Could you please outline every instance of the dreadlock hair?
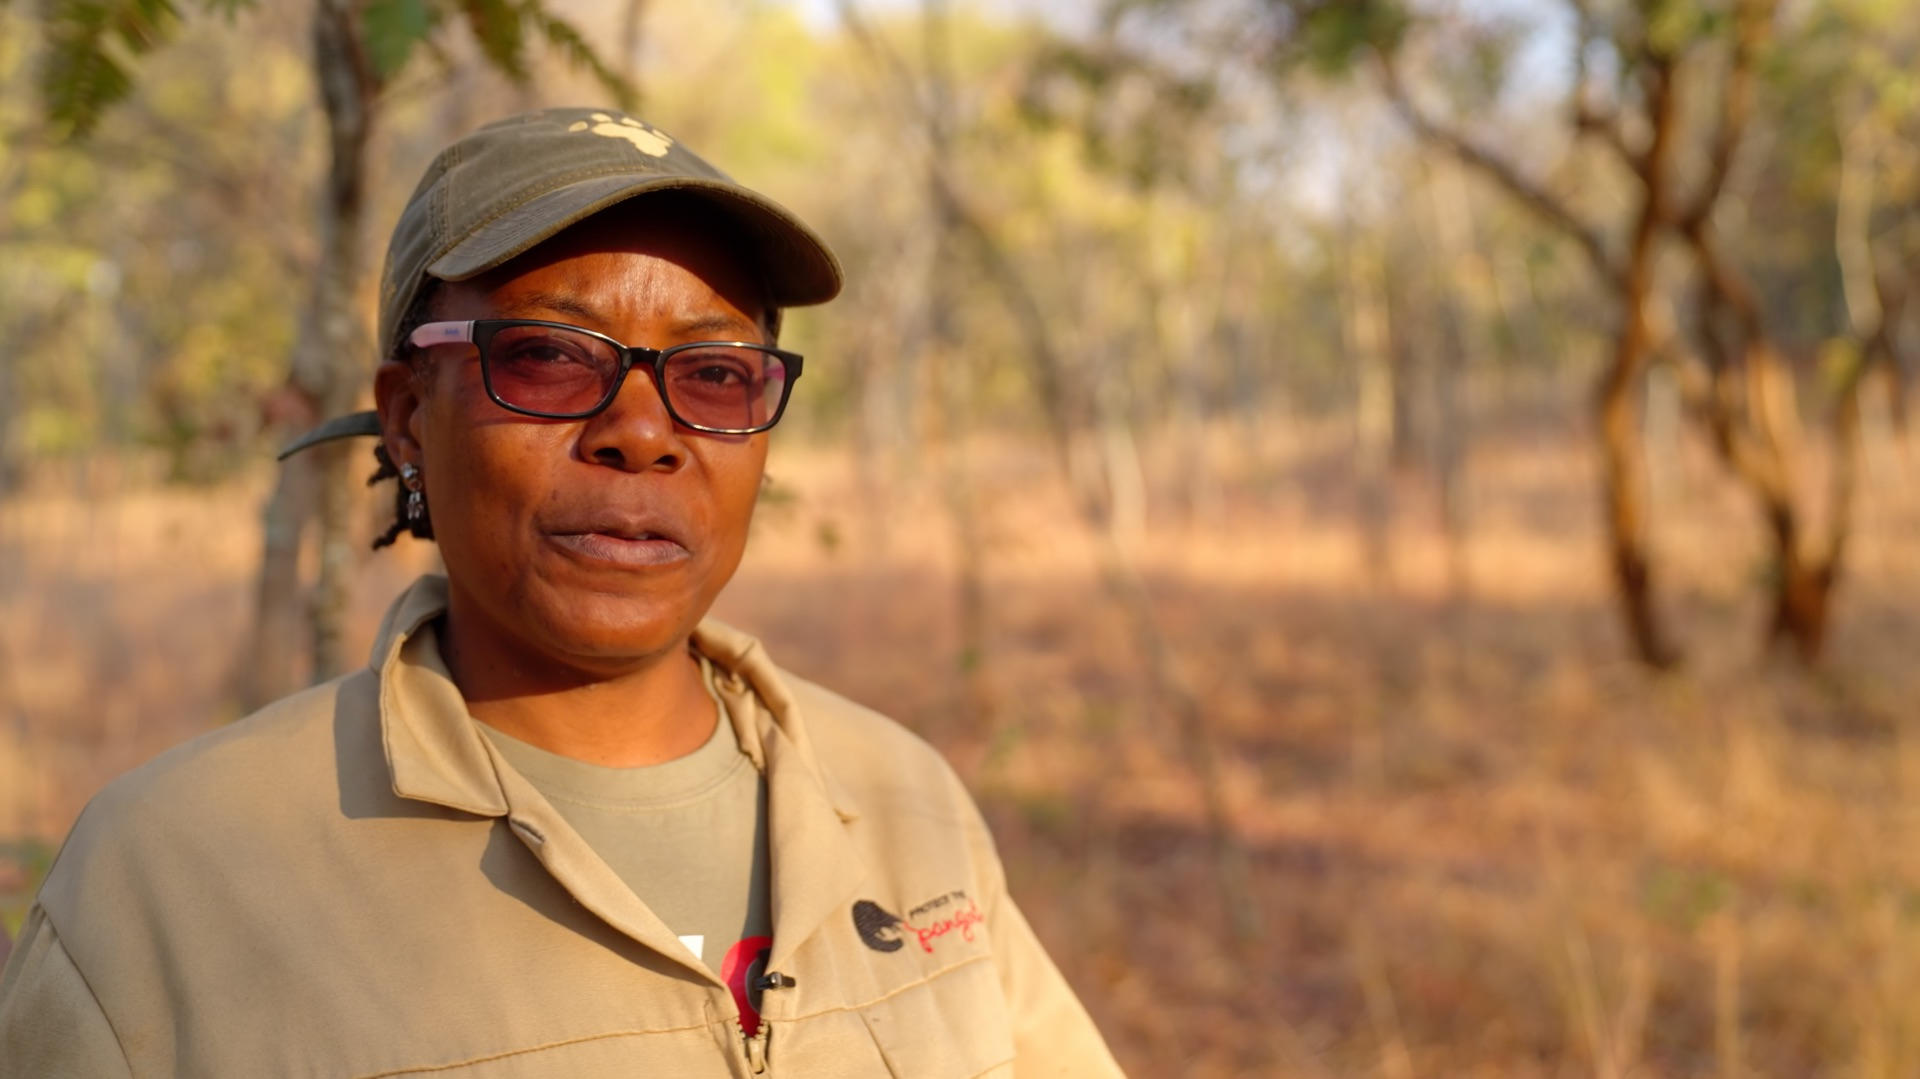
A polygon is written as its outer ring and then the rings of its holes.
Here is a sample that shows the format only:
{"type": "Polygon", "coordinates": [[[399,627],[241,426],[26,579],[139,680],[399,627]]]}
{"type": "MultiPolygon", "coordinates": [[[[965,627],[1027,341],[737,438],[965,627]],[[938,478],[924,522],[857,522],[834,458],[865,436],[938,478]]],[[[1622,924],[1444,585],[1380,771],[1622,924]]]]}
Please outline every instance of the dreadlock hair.
{"type": "MultiPolygon", "coordinates": [[[[417,520],[409,520],[406,513],[406,503],[410,491],[402,484],[395,484],[395,519],[386,530],[372,541],[371,547],[376,550],[394,544],[401,534],[410,534],[416,538],[430,540],[434,538],[429,514],[424,514],[417,520]]],[[[399,473],[387,452],[384,443],[377,443],[372,450],[378,466],[366,483],[372,486],[384,480],[399,478],[399,473]]]]}
{"type": "MultiPolygon", "coordinates": [[[[387,358],[402,362],[413,362],[420,354],[407,343],[414,330],[431,320],[431,308],[436,290],[434,279],[428,278],[399,324],[392,354],[387,358]]],[[[434,536],[429,509],[416,520],[408,520],[407,501],[410,493],[404,484],[396,482],[394,494],[394,519],[387,529],[372,541],[371,547],[376,550],[393,545],[401,534],[409,534],[418,539],[432,540],[434,536]]],[[[382,441],[375,444],[372,451],[378,466],[366,482],[369,487],[389,479],[398,481],[401,475],[382,441]]]]}

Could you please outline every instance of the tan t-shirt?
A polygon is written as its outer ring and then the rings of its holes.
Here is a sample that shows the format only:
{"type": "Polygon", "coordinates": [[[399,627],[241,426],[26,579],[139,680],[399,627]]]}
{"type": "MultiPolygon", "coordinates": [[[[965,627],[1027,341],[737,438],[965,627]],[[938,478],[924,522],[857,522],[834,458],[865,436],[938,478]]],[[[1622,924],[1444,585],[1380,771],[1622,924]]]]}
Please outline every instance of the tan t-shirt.
{"type": "Polygon", "coordinates": [[[712,666],[701,656],[702,675],[720,715],[708,742],[684,757],[650,766],[627,768],[602,766],[551,753],[480,723],[480,727],[513,767],[522,773],[634,892],[711,969],[732,988],[749,1026],[755,1025],[759,994],[751,985],[762,972],[771,938],[765,780],[739,745],[724,705],[712,686],[712,666]]]}

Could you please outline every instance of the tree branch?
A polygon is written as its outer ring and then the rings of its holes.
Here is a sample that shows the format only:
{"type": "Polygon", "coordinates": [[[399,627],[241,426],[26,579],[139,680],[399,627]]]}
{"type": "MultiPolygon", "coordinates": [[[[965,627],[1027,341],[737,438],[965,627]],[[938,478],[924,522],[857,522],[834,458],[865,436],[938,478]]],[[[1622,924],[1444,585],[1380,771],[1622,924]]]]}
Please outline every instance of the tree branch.
{"type": "Polygon", "coordinates": [[[1475,142],[1470,137],[1425,113],[1412,99],[1401,80],[1392,58],[1383,54],[1378,57],[1384,86],[1392,105],[1416,135],[1443,148],[1454,157],[1495,182],[1534,213],[1575,241],[1595,270],[1610,286],[1619,284],[1624,270],[1607,250],[1599,230],[1579,216],[1565,201],[1523,174],[1517,166],[1475,142]]]}
{"type": "MultiPolygon", "coordinates": [[[[837,0],[837,12],[848,33],[894,77],[899,93],[914,103],[927,144],[930,187],[942,225],[966,239],[1020,327],[1037,369],[1038,391],[1050,418],[1062,469],[1072,477],[1072,432],[1064,361],[1054,339],[1053,326],[1033,286],[982,215],[965,201],[949,160],[947,131],[937,94],[915,95],[918,82],[906,62],[866,25],[853,0],[837,0]]],[[[1080,511],[1090,530],[1101,538],[1102,581],[1130,618],[1154,691],[1175,712],[1207,813],[1220,892],[1234,931],[1244,939],[1262,932],[1261,910],[1251,885],[1245,848],[1219,783],[1212,735],[1194,688],[1181,670],[1175,650],[1136,566],[1097,519],[1093,507],[1083,498],[1080,511]]]]}
{"type": "Polygon", "coordinates": [[[947,137],[943,124],[915,91],[917,82],[907,64],[874,33],[851,0],[839,0],[836,10],[843,25],[862,48],[879,61],[907,98],[920,106],[922,132],[928,136],[931,179],[940,214],[953,229],[969,241],[1022,330],[1036,361],[1036,374],[1043,408],[1051,420],[1064,468],[1070,466],[1067,443],[1073,427],[1066,399],[1066,380],[1049,321],[1028,282],[979,214],[966,202],[941,144],[947,137]]]}
{"type": "MultiPolygon", "coordinates": [[[[1737,377],[1741,367],[1734,361],[1734,348],[1728,343],[1714,316],[1721,303],[1710,295],[1710,287],[1702,283],[1703,298],[1698,302],[1703,314],[1697,335],[1704,356],[1694,367],[1704,371],[1704,377],[1681,378],[1683,402],[1707,430],[1716,451],[1728,467],[1758,493],[1768,510],[1790,503],[1787,482],[1776,457],[1741,418],[1743,401],[1737,377]]],[[[1673,348],[1683,350],[1676,339],[1673,348]]]]}
{"type": "Polygon", "coordinates": [[[1638,174],[1644,169],[1644,153],[1635,149],[1627,143],[1624,133],[1620,130],[1618,113],[1612,109],[1598,109],[1589,104],[1583,95],[1575,101],[1572,122],[1577,133],[1583,136],[1594,138],[1614,153],[1629,169],[1638,174]]]}
{"type": "Polygon", "coordinates": [[[1910,360],[1898,329],[1906,311],[1913,287],[1911,274],[1903,276],[1898,286],[1889,281],[1887,277],[1876,273],[1875,278],[1881,316],[1876,332],[1876,340],[1888,374],[1891,416],[1895,432],[1904,439],[1909,424],[1908,387],[1910,360]]]}
{"type": "Polygon", "coordinates": [[[1736,8],[1733,46],[1722,88],[1719,114],[1708,157],[1707,171],[1693,197],[1677,207],[1677,222],[1682,231],[1692,229],[1711,215],[1723,191],[1751,116],[1753,97],[1753,70],[1757,53],[1769,36],[1777,0],[1740,0],[1736,8]]]}
{"type": "Polygon", "coordinates": [[[1595,138],[1611,150],[1633,172],[1640,174],[1644,168],[1644,153],[1630,146],[1619,126],[1619,109],[1617,103],[1605,108],[1596,107],[1589,100],[1587,50],[1599,36],[1595,32],[1597,20],[1586,0],[1569,0],[1569,5],[1575,10],[1577,22],[1572,58],[1575,72],[1571,93],[1573,126],[1579,135],[1595,138]]]}

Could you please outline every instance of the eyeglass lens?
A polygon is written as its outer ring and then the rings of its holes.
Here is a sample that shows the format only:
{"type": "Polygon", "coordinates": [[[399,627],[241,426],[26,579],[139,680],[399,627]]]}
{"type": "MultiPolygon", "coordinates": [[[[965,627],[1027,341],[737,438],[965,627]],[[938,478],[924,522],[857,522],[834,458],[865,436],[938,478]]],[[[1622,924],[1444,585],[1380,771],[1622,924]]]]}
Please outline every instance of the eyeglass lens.
{"type": "MultiPolygon", "coordinates": [[[[593,411],[608,397],[620,372],[620,354],[607,340],[550,326],[503,326],[492,335],[482,357],[492,392],[508,406],[546,414],[584,414],[593,411]]],[[[778,412],[787,379],[786,365],[777,354],[756,347],[719,344],[669,349],[660,380],[670,410],[683,422],[702,427],[739,430],[763,426],[778,412]]]]}

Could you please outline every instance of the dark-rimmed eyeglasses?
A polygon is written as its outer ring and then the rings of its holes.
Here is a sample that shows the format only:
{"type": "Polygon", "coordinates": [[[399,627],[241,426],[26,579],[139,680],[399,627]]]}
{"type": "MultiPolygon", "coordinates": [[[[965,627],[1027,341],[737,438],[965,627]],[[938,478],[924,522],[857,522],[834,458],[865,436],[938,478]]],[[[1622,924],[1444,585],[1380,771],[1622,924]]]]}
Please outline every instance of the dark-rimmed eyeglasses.
{"type": "Polygon", "coordinates": [[[585,419],[609,407],[636,362],[650,368],[666,409],[676,423],[696,431],[730,435],[754,434],[775,426],[785,409],[792,383],[802,373],[800,354],[743,341],[697,341],[659,349],[627,346],[603,334],[562,323],[517,319],[430,322],[415,329],[408,340],[417,347],[471,342],[478,350],[484,384],[490,399],[511,412],[545,419],[585,419]]]}

